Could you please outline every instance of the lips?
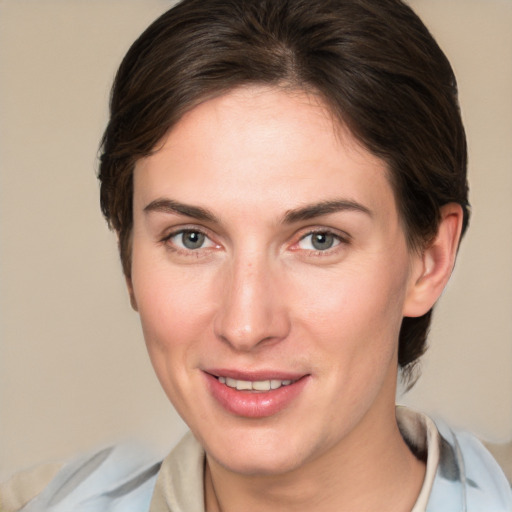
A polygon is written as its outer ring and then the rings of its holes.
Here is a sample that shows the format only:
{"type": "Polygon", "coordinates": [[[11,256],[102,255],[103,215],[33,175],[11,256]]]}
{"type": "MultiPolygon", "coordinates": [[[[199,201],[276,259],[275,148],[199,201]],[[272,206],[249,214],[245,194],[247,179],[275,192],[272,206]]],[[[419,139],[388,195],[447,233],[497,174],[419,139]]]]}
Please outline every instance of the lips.
{"type": "Polygon", "coordinates": [[[219,405],[228,412],[237,416],[249,418],[263,418],[275,415],[290,406],[299,396],[309,380],[310,375],[304,375],[261,372],[251,374],[225,370],[213,370],[204,372],[210,393],[219,405]]]}

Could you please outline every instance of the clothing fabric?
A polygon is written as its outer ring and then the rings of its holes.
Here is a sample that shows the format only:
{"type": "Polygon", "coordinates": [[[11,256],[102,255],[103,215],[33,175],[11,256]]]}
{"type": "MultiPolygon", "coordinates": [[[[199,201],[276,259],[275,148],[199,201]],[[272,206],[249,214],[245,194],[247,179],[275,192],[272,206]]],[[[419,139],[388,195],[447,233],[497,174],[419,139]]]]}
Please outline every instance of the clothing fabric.
{"type": "MultiPolygon", "coordinates": [[[[205,456],[202,448],[190,431],[163,461],[152,461],[131,447],[119,447],[109,448],[66,465],[41,493],[18,511],[21,512],[204,512],[203,476],[205,456]]],[[[429,417],[398,406],[397,415],[399,427],[404,439],[416,455],[426,461],[426,474],[422,488],[412,512],[512,512],[512,490],[502,471],[490,454],[474,436],[465,432],[456,432],[441,422],[433,422],[429,417]]],[[[4,506],[0,494],[0,512],[15,511],[4,506]]]]}

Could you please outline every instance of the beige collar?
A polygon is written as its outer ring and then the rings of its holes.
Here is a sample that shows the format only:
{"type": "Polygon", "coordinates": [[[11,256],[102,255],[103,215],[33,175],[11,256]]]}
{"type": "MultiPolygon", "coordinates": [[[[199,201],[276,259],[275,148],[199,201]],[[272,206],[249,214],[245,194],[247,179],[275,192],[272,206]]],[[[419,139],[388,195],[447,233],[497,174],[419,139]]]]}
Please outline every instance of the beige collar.
{"type": "MultiPolygon", "coordinates": [[[[169,455],[163,461],[157,480],[152,498],[149,512],[205,512],[204,503],[204,485],[203,480],[205,455],[201,446],[189,431],[169,455]]],[[[425,512],[439,462],[439,447],[440,437],[437,429],[432,420],[426,416],[412,411],[404,407],[398,406],[396,410],[397,419],[401,433],[414,453],[428,452],[425,477],[423,485],[417,500],[411,512],[425,512]]]]}

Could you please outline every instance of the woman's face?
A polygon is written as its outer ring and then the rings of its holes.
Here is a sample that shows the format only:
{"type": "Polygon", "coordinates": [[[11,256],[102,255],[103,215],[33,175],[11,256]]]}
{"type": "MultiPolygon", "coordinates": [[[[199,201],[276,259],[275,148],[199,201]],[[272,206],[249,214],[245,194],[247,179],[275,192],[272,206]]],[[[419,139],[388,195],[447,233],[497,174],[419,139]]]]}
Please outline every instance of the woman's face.
{"type": "Polygon", "coordinates": [[[232,471],[248,474],[267,474],[289,471],[390,428],[394,420],[398,333],[411,286],[415,257],[408,250],[384,163],[361,147],[349,132],[337,125],[316,97],[269,88],[241,88],[195,107],[171,130],[158,151],[135,165],[133,255],[131,291],[140,316],[150,357],[165,392],[213,460],[232,471]]]}

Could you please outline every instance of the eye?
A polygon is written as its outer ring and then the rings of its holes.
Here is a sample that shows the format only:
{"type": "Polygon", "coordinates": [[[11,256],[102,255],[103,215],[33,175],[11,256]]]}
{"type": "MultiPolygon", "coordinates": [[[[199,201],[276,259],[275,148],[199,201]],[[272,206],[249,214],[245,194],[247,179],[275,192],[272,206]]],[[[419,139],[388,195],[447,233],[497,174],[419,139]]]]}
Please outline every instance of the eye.
{"type": "Polygon", "coordinates": [[[205,234],[198,230],[187,229],[171,234],[166,240],[179,249],[192,250],[214,247],[217,245],[213,241],[208,238],[205,234]]]}
{"type": "Polygon", "coordinates": [[[316,231],[308,234],[300,239],[297,246],[301,249],[316,251],[326,251],[340,244],[341,240],[339,236],[327,231],[316,231]]]}

